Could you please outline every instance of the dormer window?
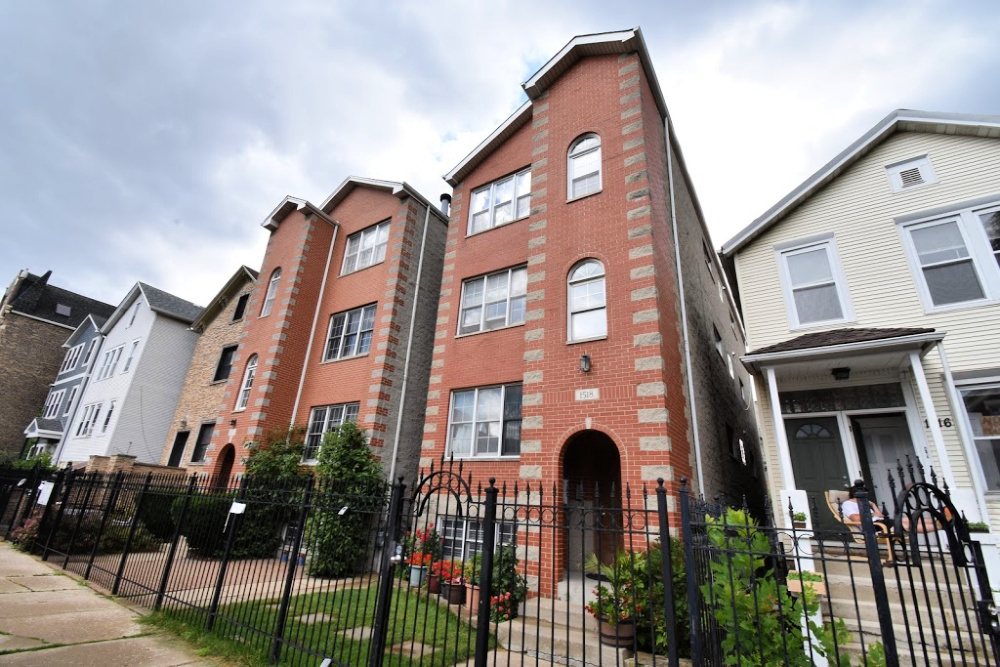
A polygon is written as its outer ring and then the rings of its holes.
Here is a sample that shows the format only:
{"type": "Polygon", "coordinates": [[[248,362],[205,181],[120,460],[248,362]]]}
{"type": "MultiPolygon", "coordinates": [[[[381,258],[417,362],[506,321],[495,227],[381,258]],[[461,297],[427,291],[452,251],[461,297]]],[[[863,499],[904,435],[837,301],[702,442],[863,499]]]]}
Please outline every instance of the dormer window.
{"type": "Polygon", "coordinates": [[[938,182],[930,161],[927,155],[886,166],[886,168],[891,187],[895,193],[938,182]]]}

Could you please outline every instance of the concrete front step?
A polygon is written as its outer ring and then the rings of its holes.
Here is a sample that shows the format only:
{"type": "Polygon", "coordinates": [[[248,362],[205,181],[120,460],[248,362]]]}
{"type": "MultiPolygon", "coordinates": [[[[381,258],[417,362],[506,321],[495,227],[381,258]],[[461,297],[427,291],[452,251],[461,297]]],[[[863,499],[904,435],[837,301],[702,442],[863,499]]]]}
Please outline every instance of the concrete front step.
{"type": "Polygon", "coordinates": [[[550,625],[529,617],[521,617],[499,625],[497,633],[499,645],[512,654],[524,654],[556,664],[583,667],[587,665],[625,665],[628,659],[635,657],[630,649],[612,647],[601,644],[597,629],[579,629],[566,626],[550,625]]]}
{"type": "MultiPolygon", "coordinates": [[[[878,622],[878,607],[874,600],[840,598],[835,596],[822,602],[821,609],[825,617],[831,613],[837,618],[852,619],[859,618],[865,621],[878,622]]],[[[949,625],[953,625],[953,614],[958,616],[960,624],[964,627],[966,613],[971,624],[975,628],[977,611],[966,597],[966,605],[962,605],[960,600],[956,598],[954,611],[949,602],[945,601],[946,609],[943,613],[939,606],[934,609],[933,615],[936,625],[940,626],[940,617],[947,617],[949,625]]],[[[891,598],[888,606],[892,619],[901,623],[908,620],[911,625],[916,625],[917,611],[920,610],[920,619],[926,624],[929,616],[926,605],[917,606],[907,599],[905,607],[899,604],[898,598],[891,598]]]]}

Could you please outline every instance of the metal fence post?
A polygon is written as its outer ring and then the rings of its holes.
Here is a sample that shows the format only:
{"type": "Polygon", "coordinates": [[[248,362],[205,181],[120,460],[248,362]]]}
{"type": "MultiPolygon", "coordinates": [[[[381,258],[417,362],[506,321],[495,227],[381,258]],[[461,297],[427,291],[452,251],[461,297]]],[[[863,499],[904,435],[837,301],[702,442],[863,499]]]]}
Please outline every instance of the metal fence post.
{"type": "MultiPolygon", "coordinates": [[[[206,631],[211,631],[215,623],[221,598],[222,590],[238,527],[243,514],[235,514],[229,513],[226,539],[223,556],[218,574],[212,599],[205,626],[206,631]]],[[[248,477],[243,477],[240,481],[240,485],[237,493],[236,502],[242,502],[245,496],[248,477]]]]}
{"type": "Polygon", "coordinates": [[[101,543],[108,520],[114,511],[123,481],[124,474],[121,470],[116,474],[109,500],[102,517],[95,540],[84,575],[84,580],[89,580],[93,565],[101,543]]]}
{"type": "MultiPolygon", "coordinates": [[[[898,667],[899,662],[889,601],[876,534],[872,518],[871,509],[867,492],[861,491],[856,494],[869,564],[873,590],[883,642],[887,667],[898,667]]],[[[894,548],[890,541],[889,549],[894,548]]]]}
{"type": "Polygon", "coordinates": [[[397,561],[396,547],[400,535],[402,502],[405,485],[400,477],[398,481],[392,485],[391,489],[386,537],[386,546],[383,550],[380,574],[376,613],[370,647],[369,667],[379,667],[383,664],[393,589],[393,583],[397,561]]]}
{"type": "Polygon", "coordinates": [[[54,487],[49,498],[49,502],[46,507],[40,527],[44,525],[54,498],[58,497],[59,486],[60,482],[66,483],[62,489],[62,498],[53,523],[49,530],[43,550],[42,559],[45,562],[48,558],[54,537],[59,527],[65,508],[72,485],[74,474],[72,470],[67,471],[63,470],[54,487]]]}
{"type": "Polygon", "coordinates": [[[678,642],[674,600],[672,554],[666,491],[663,478],[658,478],[656,488],[661,551],[661,574],[664,585],[664,608],[668,645],[668,664],[672,667],[678,667],[679,663],[678,642]]]}
{"type": "Polygon", "coordinates": [[[152,481],[152,471],[147,475],[134,510],[134,514],[130,523],[129,531],[126,540],[117,570],[115,580],[111,591],[113,595],[118,595],[126,564],[130,549],[139,523],[142,505],[152,481]]]}
{"type": "Polygon", "coordinates": [[[315,477],[310,477],[307,482],[304,496],[301,501],[300,510],[297,519],[297,529],[288,561],[287,571],[271,648],[270,659],[272,663],[277,663],[280,658],[291,595],[298,561],[304,534],[314,487],[315,477]]]}
{"type": "Polygon", "coordinates": [[[20,484],[12,484],[2,513],[5,514],[15,490],[19,491],[17,501],[12,512],[10,512],[10,520],[4,535],[5,539],[9,538],[11,532],[18,524],[18,514],[20,513],[22,504],[26,496],[29,500],[27,507],[30,509],[37,491],[37,487],[41,479],[41,470],[39,464],[36,463],[26,477],[20,480],[20,484]]]}
{"type": "Polygon", "coordinates": [[[186,492],[182,506],[176,521],[175,527],[167,557],[157,591],[157,596],[154,605],[154,611],[160,610],[165,596],[169,578],[176,555],[183,524],[197,483],[197,476],[192,473],[186,492]]]}
{"type": "Polygon", "coordinates": [[[697,565],[695,561],[691,519],[690,495],[686,478],[681,478],[680,500],[682,520],[682,534],[685,556],[685,572],[687,583],[687,594],[689,610],[692,665],[699,667],[703,664],[700,608],[698,595],[697,572],[697,565]]]}
{"type": "Polygon", "coordinates": [[[496,513],[498,490],[495,485],[495,478],[491,477],[486,492],[483,521],[483,540],[480,579],[480,594],[476,632],[475,665],[486,665],[489,650],[490,630],[490,608],[492,593],[496,524],[496,513]]]}

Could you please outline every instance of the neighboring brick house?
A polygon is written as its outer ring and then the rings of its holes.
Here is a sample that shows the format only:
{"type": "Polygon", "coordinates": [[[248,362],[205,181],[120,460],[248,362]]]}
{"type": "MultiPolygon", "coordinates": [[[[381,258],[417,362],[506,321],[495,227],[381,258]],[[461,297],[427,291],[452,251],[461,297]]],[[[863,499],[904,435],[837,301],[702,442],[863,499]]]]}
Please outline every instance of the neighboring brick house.
{"type": "Polygon", "coordinates": [[[201,307],[141,282],[133,287],[102,328],[103,350],[95,364],[94,376],[83,391],[75,418],[71,423],[58,458],[60,464],[85,462],[92,456],[112,456],[118,454],[134,456],[136,462],[156,464],[161,460],[163,446],[198,337],[189,327],[202,311],[201,307]]]}
{"type": "Polygon", "coordinates": [[[245,318],[248,313],[247,304],[257,278],[256,270],[241,266],[191,325],[191,329],[200,334],[166,440],[160,463],[173,467],[188,467],[195,472],[213,464],[210,442],[238,346],[245,318]]]}
{"type": "Polygon", "coordinates": [[[31,420],[24,432],[26,438],[35,442],[28,452],[29,457],[49,452],[56,460],[68,425],[73,419],[80,403],[79,399],[89,380],[101,351],[102,340],[101,328],[108,318],[89,314],[70,336],[63,345],[66,352],[56,378],[52,385],[40,415],[31,420]]]}
{"type": "MultiPolygon", "coordinates": [[[[696,492],[758,502],[763,493],[756,462],[757,438],[746,371],[732,360],[745,351],[740,320],[713,247],[639,29],[574,38],[522,86],[530,99],[445,177],[454,188],[427,406],[422,466],[442,456],[462,457],[475,486],[493,476],[501,484],[560,490],[582,488],[584,505],[621,506],[624,484],[636,491],[662,477],[673,491],[685,476],[696,492]]],[[[542,572],[561,571],[596,548],[589,535],[542,547],[542,572]]],[[[444,520],[449,553],[468,553],[461,540],[481,539],[474,521],[444,520]]],[[[601,558],[613,556],[613,540],[606,540],[601,558]]]]}
{"type": "Polygon", "coordinates": [[[307,462],[315,460],[323,433],[347,419],[357,419],[370,436],[370,446],[381,459],[387,473],[413,476],[417,469],[447,221],[431,203],[405,183],[350,177],[320,206],[287,196],[261,224],[271,233],[257,284],[249,301],[247,318],[211,446],[214,475],[241,471],[249,446],[266,445],[269,438],[282,436],[292,424],[306,426],[307,462]]]}
{"type": "Polygon", "coordinates": [[[23,449],[25,425],[40,414],[49,391],[50,384],[57,375],[64,357],[63,345],[69,335],[91,314],[107,318],[113,311],[113,306],[49,284],[50,270],[40,277],[25,270],[21,270],[6,290],[0,303],[0,394],[0,452],[16,455],[23,449]]]}

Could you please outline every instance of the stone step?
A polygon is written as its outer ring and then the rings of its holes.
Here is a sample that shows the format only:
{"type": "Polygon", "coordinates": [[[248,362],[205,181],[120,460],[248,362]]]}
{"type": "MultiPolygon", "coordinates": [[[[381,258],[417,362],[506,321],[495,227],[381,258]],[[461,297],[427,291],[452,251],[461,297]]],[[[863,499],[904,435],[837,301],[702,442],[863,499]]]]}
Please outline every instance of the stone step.
{"type": "Polygon", "coordinates": [[[601,644],[596,627],[582,629],[566,626],[555,626],[538,622],[537,618],[520,617],[499,625],[497,632],[499,645],[512,654],[524,654],[556,664],[582,667],[587,665],[624,666],[627,660],[634,657],[630,649],[610,647],[601,644]]]}

